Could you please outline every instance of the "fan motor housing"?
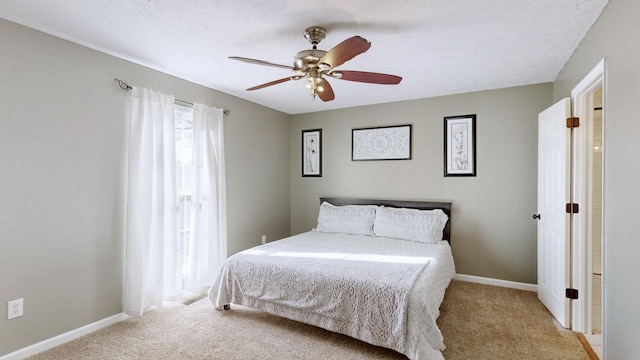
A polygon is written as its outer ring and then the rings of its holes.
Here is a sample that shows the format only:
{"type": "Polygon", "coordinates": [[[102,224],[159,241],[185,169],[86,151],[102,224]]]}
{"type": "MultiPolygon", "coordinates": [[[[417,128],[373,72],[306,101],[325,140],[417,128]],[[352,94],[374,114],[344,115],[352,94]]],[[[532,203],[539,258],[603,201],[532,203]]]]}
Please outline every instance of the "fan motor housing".
{"type": "Polygon", "coordinates": [[[309,50],[305,50],[298,53],[295,58],[293,66],[295,70],[300,70],[305,71],[313,67],[317,67],[318,62],[326,53],[326,51],[314,49],[309,50]]]}

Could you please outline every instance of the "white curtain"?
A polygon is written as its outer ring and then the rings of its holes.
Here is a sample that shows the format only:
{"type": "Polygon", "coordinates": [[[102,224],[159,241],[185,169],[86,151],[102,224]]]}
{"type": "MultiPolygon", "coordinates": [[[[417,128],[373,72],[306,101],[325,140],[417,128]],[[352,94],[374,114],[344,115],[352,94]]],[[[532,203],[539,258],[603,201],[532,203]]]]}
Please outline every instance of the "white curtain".
{"type": "Polygon", "coordinates": [[[131,95],[131,117],[130,122],[127,195],[126,197],[125,282],[123,310],[127,315],[140,316],[146,310],[155,306],[161,306],[165,297],[174,295],[179,289],[175,286],[181,282],[176,277],[175,255],[177,235],[176,220],[177,199],[176,195],[175,172],[174,97],[161,94],[148,89],[133,87],[131,95]]]}
{"type": "Polygon", "coordinates": [[[194,231],[189,243],[187,260],[183,274],[184,280],[184,289],[192,291],[199,291],[212,284],[227,255],[226,196],[224,141],[223,109],[215,108],[200,104],[194,104],[193,139],[195,170],[195,180],[193,197],[194,231]]]}

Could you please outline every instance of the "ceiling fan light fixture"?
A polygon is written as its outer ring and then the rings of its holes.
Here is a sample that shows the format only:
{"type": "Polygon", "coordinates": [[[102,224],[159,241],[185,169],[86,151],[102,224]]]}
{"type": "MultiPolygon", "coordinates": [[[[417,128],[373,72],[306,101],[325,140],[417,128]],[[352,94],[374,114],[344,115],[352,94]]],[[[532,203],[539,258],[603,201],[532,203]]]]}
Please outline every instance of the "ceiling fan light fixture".
{"type": "Polygon", "coordinates": [[[371,42],[357,35],[347,39],[327,51],[317,49],[317,45],[326,37],[326,29],[316,26],[305,29],[304,36],[312,46],[312,49],[305,50],[298,52],[294,58],[293,66],[281,65],[262,60],[233,56],[229,58],[258,65],[263,65],[287,69],[294,71],[296,75],[280,79],[246,89],[248,91],[260,89],[292,80],[299,80],[303,78],[307,80],[305,86],[310,92],[314,99],[317,95],[324,102],[335,100],[335,95],[331,85],[324,76],[326,75],[332,78],[364,83],[395,85],[403,79],[398,76],[387,74],[348,70],[338,71],[331,70],[352,59],[356,56],[365,52],[370,48],[371,42]]]}
{"type": "Polygon", "coordinates": [[[305,85],[305,87],[311,91],[312,95],[316,95],[320,92],[324,91],[324,87],[320,85],[324,80],[322,78],[320,74],[316,73],[315,73],[314,77],[310,74],[305,85]]]}

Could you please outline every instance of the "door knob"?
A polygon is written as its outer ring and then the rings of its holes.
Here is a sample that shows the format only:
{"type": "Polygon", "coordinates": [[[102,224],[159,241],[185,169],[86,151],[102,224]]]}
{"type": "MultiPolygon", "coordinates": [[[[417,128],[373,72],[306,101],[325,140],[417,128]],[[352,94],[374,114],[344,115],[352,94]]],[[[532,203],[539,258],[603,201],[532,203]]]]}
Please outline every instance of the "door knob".
{"type": "Polygon", "coordinates": [[[535,219],[539,220],[541,219],[541,215],[539,214],[533,214],[532,218],[535,220],[535,219]]]}

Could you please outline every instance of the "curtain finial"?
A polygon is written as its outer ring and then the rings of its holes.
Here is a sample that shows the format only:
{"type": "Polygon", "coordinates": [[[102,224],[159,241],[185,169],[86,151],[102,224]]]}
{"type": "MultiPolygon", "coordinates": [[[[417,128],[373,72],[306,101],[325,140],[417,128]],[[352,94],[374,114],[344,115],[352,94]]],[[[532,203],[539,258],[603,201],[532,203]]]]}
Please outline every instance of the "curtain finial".
{"type": "Polygon", "coordinates": [[[126,91],[128,91],[132,89],[132,87],[126,83],[121,80],[117,78],[114,78],[114,81],[116,81],[120,88],[126,91]]]}

